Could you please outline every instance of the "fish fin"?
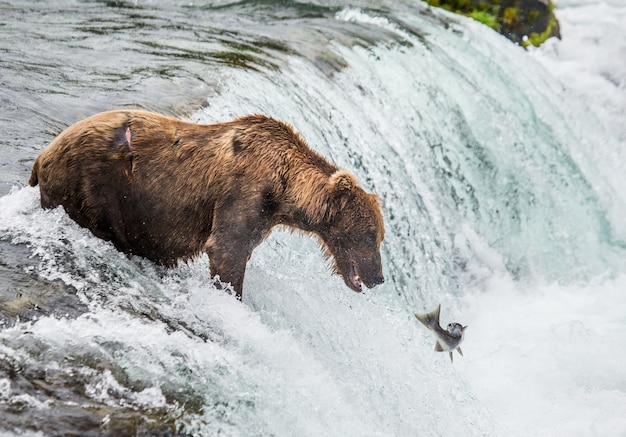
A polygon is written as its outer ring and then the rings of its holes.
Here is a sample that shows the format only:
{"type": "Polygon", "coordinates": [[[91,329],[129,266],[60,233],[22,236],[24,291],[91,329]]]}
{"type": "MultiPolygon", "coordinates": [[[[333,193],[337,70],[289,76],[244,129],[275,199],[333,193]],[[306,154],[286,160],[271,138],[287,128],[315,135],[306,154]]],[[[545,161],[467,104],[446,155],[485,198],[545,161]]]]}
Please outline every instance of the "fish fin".
{"type": "Polygon", "coordinates": [[[414,314],[416,318],[416,319],[420,321],[421,323],[430,328],[429,323],[428,314],[420,314],[416,313],[414,314]]]}
{"type": "Polygon", "coordinates": [[[438,340],[435,345],[435,349],[434,350],[438,352],[443,352],[444,350],[438,340]]]}
{"type": "Polygon", "coordinates": [[[453,353],[451,350],[449,353],[452,364],[453,362],[453,353]]]}
{"type": "Polygon", "coordinates": [[[415,314],[415,316],[419,321],[430,329],[434,327],[438,327],[439,325],[440,314],[441,304],[439,304],[437,308],[431,312],[426,314],[415,314]]]}
{"type": "Polygon", "coordinates": [[[460,347],[457,347],[457,350],[462,357],[463,355],[463,353],[460,347]]]}
{"type": "Polygon", "coordinates": [[[437,326],[439,326],[441,304],[439,304],[437,308],[432,312],[430,313],[431,317],[436,325],[437,326]]]}

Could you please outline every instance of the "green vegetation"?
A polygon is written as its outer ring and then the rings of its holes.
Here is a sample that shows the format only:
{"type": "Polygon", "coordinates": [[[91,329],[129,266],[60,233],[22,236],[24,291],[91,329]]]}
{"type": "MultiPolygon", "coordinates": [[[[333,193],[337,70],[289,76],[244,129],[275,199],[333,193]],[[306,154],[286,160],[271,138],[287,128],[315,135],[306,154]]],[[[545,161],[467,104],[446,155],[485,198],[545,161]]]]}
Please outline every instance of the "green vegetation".
{"type": "Polygon", "coordinates": [[[550,18],[549,23],[544,32],[538,33],[532,31],[528,37],[528,40],[523,42],[523,46],[526,47],[530,44],[537,47],[540,45],[553,35],[553,33],[558,32],[559,25],[553,12],[554,10],[554,5],[550,2],[550,18]]]}
{"type": "Polygon", "coordinates": [[[499,32],[500,30],[500,26],[497,19],[497,16],[490,13],[486,11],[474,10],[467,15],[474,19],[499,32]]]}
{"type": "Polygon", "coordinates": [[[484,24],[524,47],[531,45],[538,46],[552,36],[560,37],[559,30],[559,25],[554,14],[554,4],[549,0],[546,4],[545,0],[426,0],[429,5],[445,9],[449,11],[470,17],[484,24]]]}

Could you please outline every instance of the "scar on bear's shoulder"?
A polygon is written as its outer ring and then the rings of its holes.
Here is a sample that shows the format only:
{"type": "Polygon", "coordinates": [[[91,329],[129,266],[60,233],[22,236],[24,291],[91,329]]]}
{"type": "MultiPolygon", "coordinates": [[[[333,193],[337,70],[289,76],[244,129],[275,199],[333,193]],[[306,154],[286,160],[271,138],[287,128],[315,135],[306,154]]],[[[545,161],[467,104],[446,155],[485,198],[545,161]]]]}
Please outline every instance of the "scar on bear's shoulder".
{"type": "Polygon", "coordinates": [[[133,133],[128,122],[121,127],[115,130],[112,145],[116,150],[118,152],[127,159],[130,167],[131,173],[133,168],[133,156],[132,145],[133,133]]]}
{"type": "Polygon", "coordinates": [[[233,135],[232,144],[233,154],[236,155],[243,151],[244,147],[243,143],[239,138],[239,133],[237,132],[233,135]]]}
{"type": "Polygon", "coordinates": [[[132,142],[133,134],[128,123],[121,127],[114,130],[114,133],[112,146],[119,151],[124,153],[131,154],[132,152],[132,142]]]}

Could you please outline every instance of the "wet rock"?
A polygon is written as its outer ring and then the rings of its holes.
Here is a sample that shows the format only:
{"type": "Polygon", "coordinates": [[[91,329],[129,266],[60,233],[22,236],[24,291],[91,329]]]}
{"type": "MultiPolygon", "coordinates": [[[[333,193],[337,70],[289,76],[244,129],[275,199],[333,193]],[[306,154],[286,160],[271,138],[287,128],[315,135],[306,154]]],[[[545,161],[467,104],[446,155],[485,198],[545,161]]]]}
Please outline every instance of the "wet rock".
{"type": "Polygon", "coordinates": [[[32,432],[39,432],[46,436],[115,437],[147,436],[162,437],[185,437],[190,434],[177,431],[177,427],[172,418],[164,418],[164,413],[158,410],[146,411],[139,411],[132,408],[104,406],[88,407],[72,404],[49,403],[46,408],[34,408],[27,405],[19,407],[15,404],[11,405],[0,404],[0,416],[4,419],[0,425],[0,432],[14,432],[28,430],[32,432]]]}
{"type": "Polygon", "coordinates": [[[559,24],[554,14],[554,5],[551,0],[426,0],[430,5],[441,7],[450,11],[471,17],[491,27],[514,42],[525,47],[532,44],[538,46],[550,37],[560,38],[560,31],[559,24]]]}
{"type": "Polygon", "coordinates": [[[18,321],[32,321],[41,316],[49,316],[74,318],[86,312],[88,308],[80,299],[75,288],[64,284],[61,280],[50,281],[41,277],[33,272],[34,262],[29,256],[31,251],[25,246],[15,245],[0,240],[0,326],[12,326],[18,321]]]}
{"type": "Polygon", "coordinates": [[[0,341],[4,351],[15,350],[10,354],[0,354],[0,436],[5,432],[22,433],[26,430],[49,436],[103,436],[107,437],[144,436],[182,437],[188,435],[178,429],[177,419],[188,411],[180,396],[164,406],[152,407],[133,402],[133,397],[136,392],[121,368],[107,359],[106,354],[96,350],[88,351],[81,355],[69,355],[40,342],[25,330],[12,338],[6,338],[0,341]],[[108,371],[119,383],[119,392],[114,391],[115,383],[99,395],[91,393],[95,378],[108,371]],[[62,358],[67,362],[62,367],[57,364],[62,358]]]}

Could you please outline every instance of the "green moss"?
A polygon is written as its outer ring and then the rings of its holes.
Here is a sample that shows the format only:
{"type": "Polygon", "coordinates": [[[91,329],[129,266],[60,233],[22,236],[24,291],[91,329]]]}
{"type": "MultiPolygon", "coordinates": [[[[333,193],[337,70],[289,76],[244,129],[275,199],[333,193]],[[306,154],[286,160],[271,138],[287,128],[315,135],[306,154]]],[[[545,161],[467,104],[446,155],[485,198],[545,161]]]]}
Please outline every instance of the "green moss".
{"type": "Polygon", "coordinates": [[[554,11],[554,3],[550,2],[549,9],[550,7],[550,20],[548,25],[545,31],[539,34],[534,32],[529,35],[527,40],[522,41],[522,46],[525,48],[532,44],[533,46],[538,47],[549,38],[552,36],[554,30],[558,25],[554,11]]]}
{"type": "Polygon", "coordinates": [[[453,12],[470,17],[498,31],[500,28],[498,21],[499,0],[492,0],[482,1],[475,6],[472,2],[472,0],[426,0],[429,5],[442,8],[447,10],[453,12]]]}
{"type": "Polygon", "coordinates": [[[506,0],[425,0],[429,5],[442,8],[452,12],[470,17],[501,33],[508,38],[524,47],[531,45],[538,46],[551,36],[558,35],[558,23],[554,14],[554,3],[549,0],[549,23],[546,29],[540,33],[534,32],[528,35],[524,33],[535,29],[537,20],[541,19],[544,24],[546,19],[542,17],[546,10],[538,10],[530,8],[523,0],[514,1],[506,0]]]}
{"type": "Polygon", "coordinates": [[[500,26],[496,16],[488,12],[482,11],[476,11],[470,12],[469,16],[475,20],[480,22],[495,30],[500,31],[500,26]]]}
{"type": "Polygon", "coordinates": [[[527,20],[530,21],[534,22],[535,21],[539,18],[540,14],[539,11],[535,10],[533,10],[529,12],[527,16],[527,20]]]}
{"type": "Polygon", "coordinates": [[[509,7],[504,10],[503,15],[501,19],[503,24],[510,26],[514,25],[515,24],[519,21],[518,9],[513,7],[509,7]]]}
{"type": "Polygon", "coordinates": [[[549,38],[551,37],[553,29],[557,24],[556,17],[552,14],[549,24],[545,31],[539,34],[534,32],[529,35],[527,40],[522,41],[522,46],[525,48],[532,44],[533,46],[538,47],[549,38]]]}

